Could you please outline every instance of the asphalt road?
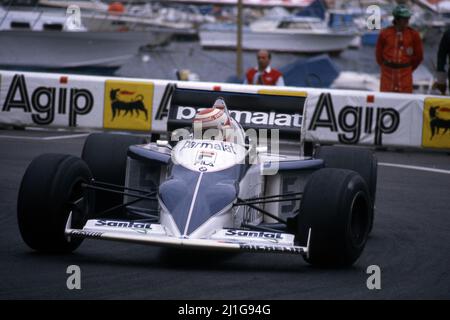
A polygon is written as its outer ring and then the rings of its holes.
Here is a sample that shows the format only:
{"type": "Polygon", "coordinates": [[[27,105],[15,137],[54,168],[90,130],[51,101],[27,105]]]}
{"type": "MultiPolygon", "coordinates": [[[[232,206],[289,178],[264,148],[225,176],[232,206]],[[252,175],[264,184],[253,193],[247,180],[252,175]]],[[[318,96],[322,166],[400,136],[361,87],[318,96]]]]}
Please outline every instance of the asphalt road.
{"type": "Polygon", "coordinates": [[[35,156],[48,152],[67,153],[80,155],[85,136],[63,137],[66,133],[56,132],[48,133],[24,131],[1,131],[0,133],[0,299],[261,299],[265,300],[288,299],[450,299],[450,155],[445,153],[425,152],[376,152],[380,162],[419,166],[448,170],[448,172],[434,172],[383,166],[379,167],[375,222],[373,233],[361,257],[352,268],[343,270],[326,270],[312,268],[298,256],[267,254],[241,254],[228,257],[207,256],[197,257],[189,255],[175,261],[158,248],[92,240],[86,240],[75,253],[63,256],[38,254],[29,249],[21,239],[17,225],[16,208],[18,190],[22,176],[27,166],[35,156]],[[69,265],[78,265],[81,269],[81,290],[68,290],[66,286],[67,277],[66,270],[69,265]],[[381,290],[369,290],[365,284],[369,276],[366,272],[370,265],[379,265],[381,272],[381,290]]]}

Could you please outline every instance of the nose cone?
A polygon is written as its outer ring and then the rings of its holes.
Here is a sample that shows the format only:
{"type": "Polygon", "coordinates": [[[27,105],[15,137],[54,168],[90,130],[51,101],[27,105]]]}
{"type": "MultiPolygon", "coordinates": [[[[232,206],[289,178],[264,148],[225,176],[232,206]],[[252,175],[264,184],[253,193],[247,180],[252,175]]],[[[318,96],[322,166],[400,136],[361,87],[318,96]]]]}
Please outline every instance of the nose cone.
{"type": "Polygon", "coordinates": [[[181,234],[188,235],[193,232],[210,218],[234,202],[238,193],[238,185],[236,179],[231,179],[228,175],[223,172],[213,173],[201,173],[195,172],[176,166],[173,171],[172,177],[160,185],[159,192],[160,198],[162,202],[172,216],[181,234]]]}

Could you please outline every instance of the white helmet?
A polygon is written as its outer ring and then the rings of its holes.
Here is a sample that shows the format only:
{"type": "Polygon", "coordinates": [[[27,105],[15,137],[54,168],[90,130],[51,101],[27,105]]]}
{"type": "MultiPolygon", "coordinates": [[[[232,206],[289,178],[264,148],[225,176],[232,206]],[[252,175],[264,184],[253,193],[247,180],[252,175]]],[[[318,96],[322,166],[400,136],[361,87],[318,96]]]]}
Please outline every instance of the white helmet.
{"type": "Polygon", "coordinates": [[[194,120],[194,126],[201,126],[201,130],[206,130],[212,128],[221,128],[226,125],[228,125],[230,121],[227,115],[223,109],[215,108],[208,108],[198,112],[195,116],[194,120]]]}
{"type": "Polygon", "coordinates": [[[193,122],[194,129],[194,133],[197,132],[197,134],[201,132],[202,136],[202,139],[206,139],[210,138],[215,137],[215,139],[225,139],[225,130],[230,129],[230,118],[227,111],[225,103],[222,98],[218,98],[215,102],[212,108],[208,108],[200,111],[195,115],[193,122]],[[207,131],[206,135],[211,135],[211,137],[206,137],[204,133],[207,131]],[[211,130],[209,129],[215,129],[218,131],[211,130]]]}

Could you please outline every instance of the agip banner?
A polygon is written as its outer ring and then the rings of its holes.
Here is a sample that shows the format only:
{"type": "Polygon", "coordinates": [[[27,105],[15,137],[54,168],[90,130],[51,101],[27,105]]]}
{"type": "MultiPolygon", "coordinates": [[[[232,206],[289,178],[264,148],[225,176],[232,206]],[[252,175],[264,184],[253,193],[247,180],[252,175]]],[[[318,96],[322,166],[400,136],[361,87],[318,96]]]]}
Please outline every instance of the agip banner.
{"type": "Polygon", "coordinates": [[[102,126],[101,121],[102,109],[95,105],[103,104],[103,84],[97,77],[77,76],[61,76],[56,74],[23,73],[4,72],[0,73],[0,124],[45,126],[66,127],[70,128],[79,127],[97,128],[102,126]]]}
{"type": "Polygon", "coordinates": [[[323,92],[316,90],[308,92],[306,123],[308,135],[306,139],[333,143],[358,145],[393,146],[420,147],[422,138],[422,100],[411,95],[361,92],[357,91],[340,91],[336,90],[323,92]]]}
{"type": "Polygon", "coordinates": [[[423,128],[422,143],[423,147],[436,148],[443,148],[450,149],[450,98],[429,97],[425,99],[423,111],[423,128]]]}
{"type": "MultiPolygon", "coordinates": [[[[306,140],[315,140],[322,143],[379,146],[450,149],[450,98],[434,96],[353,91],[313,89],[287,87],[282,89],[271,87],[216,83],[119,78],[110,78],[94,76],[70,75],[5,71],[0,71],[0,124],[68,128],[127,130],[136,130],[162,133],[167,131],[172,98],[176,88],[198,90],[215,91],[219,97],[225,92],[258,94],[263,97],[272,97],[273,109],[278,113],[277,104],[289,97],[306,97],[304,122],[301,127],[306,136],[306,140]],[[280,96],[279,101],[272,96],[280,96]]],[[[240,112],[240,117],[251,122],[264,122],[266,117],[264,113],[253,114],[240,112]]],[[[191,111],[180,102],[185,111],[191,111]]],[[[302,105],[297,106],[301,114],[302,105]]],[[[271,113],[267,118],[271,123],[271,113]]]]}
{"type": "Polygon", "coordinates": [[[140,81],[106,80],[105,85],[105,92],[103,122],[104,128],[122,130],[137,130],[150,131],[151,126],[153,103],[154,83],[149,81],[144,82],[140,81]]]}

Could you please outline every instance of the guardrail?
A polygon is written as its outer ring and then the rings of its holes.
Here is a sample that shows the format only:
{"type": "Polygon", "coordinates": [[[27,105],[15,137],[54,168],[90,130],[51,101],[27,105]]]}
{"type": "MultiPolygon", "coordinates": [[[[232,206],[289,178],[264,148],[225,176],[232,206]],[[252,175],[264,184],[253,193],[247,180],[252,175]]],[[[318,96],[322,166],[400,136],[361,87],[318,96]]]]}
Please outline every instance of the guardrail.
{"type": "MultiPolygon", "coordinates": [[[[161,133],[167,131],[170,103],[175,87],[189,89],[217,91],[219,96],[221,91],[290,97],[306,97],[304,104],[298,106],[299,110],[304,109],[305,120],[303,129],[306,134],[306,140],[316,140],[327,143],[423,148],[450,149],[450,98],[434,96],[355,91],[284,87],[286,88],[215,83],[156,80],[42,73],[0,71],[0,124],[19,126],[35,126],[92,129],[134,130],[161,133]]],[[[289,115],[283,115],[274,107],[275,115],[268,110],[259,110],[249,105],[250,115],[241,116],[262,124],[269,122],[282,125],[298,126],[299,119],[289,122],[289,115]]],[[[171,116],[188,117],[187,114],[172,112],[171,116]]],[[[188,108],[178,108],[184,112],[189,112],[188,108]]]]}

